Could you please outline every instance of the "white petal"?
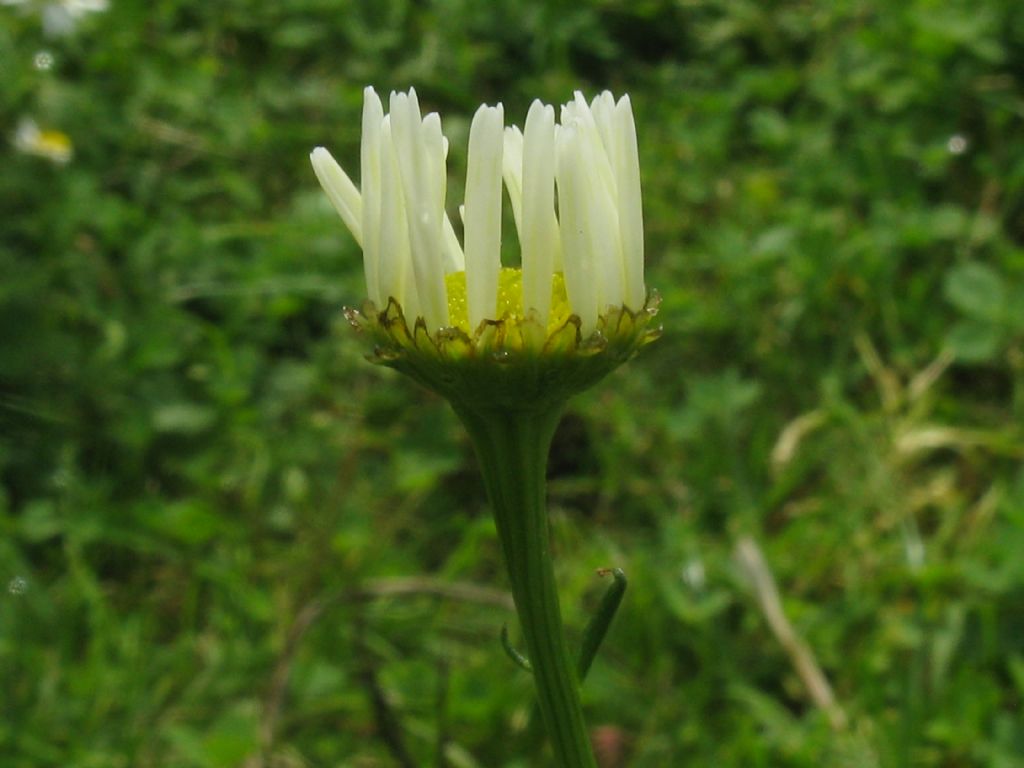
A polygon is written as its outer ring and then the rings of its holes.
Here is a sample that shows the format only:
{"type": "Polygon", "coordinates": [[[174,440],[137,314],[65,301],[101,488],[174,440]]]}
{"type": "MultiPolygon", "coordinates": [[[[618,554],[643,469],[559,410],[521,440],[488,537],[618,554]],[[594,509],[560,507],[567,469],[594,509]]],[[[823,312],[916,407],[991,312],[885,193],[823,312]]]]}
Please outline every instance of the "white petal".
{"type": "Polygon", "coordinates": [[[604,130],[611,132],[609,105],[614,103],[607,91],[592,102],[599,112],[596,117],[581,92],[577,91],[572,102],[563,111],[574,116],[573,124],[578,132],[577,140],[581,154],[581,171],[586,179],[585,192],[587,202],[584,208],[587,218],[588,236],[592,242],[591,253],[598,297],[599,312],[610,306],[620,306],[623,300],[624,272],[620,240],[617,202],[618,198],[616,178],[598,119],[604,123],[604,130]]]}
{"type": "Polygon", "coordinates": [[[444,279],[443,248],[443,227],[445,178],[444,141],[436,113],[421,120],[415,91],[411,89],[408,95],[393,93],[391,97],[391,114],[393,135],[405,198],[414,275],[423,315],[429,329],[434,330],[448,325],[448,305],[444,279]]]}
{"type": "Polygon", "coordinates": [[[502,174],[512,207],[515,225],[522,241],[522,223],[521,219],[523,191],[522,183],[523,167],[523,135],[517,126],[509,126],[504,133],[503,160],[502,174]]]}
{"type": "Polygon", "coordinates": [[[612,94],[606,90],[592,100],[590,107],[597,128],[606,151],[610,154],[613,143],[613,115],[615,104],[612,94]]]}
{"type": "Polygon", "coordinates": [[[613,119],[615,173],[617,181],[619,221],[625,280],[624,301],[631,309],[638,310],[647,298],[644,283],[644,241],[639,160],[635,125],[629,97],[624,95],[615,107],[613,119]]]}
{"type": "Polygon", "coordinates": [[[379,281],[381,226],[381,133],[383,118],[383,109],[380,99],[371,86],[364,89],[364,102],[362,118],[361,165],[362,221],[364,268],[368,297],[380,308],[385,298],[381,295],[379,281]]]}
{"type": "Polygon", "coordinates": [[[334,159],[328,150],[322,147],[316,147],[310,156],[314,172],[332,204],[358,243],[362,246],[362,202],[360,193],[347,175],[334,159]]]}
{"type": "Polygon", "coordinates": [[[560,125],[568,125],[581,117],[579,113],[581,103],[586,107],[586,103],[582,96],[582,92],[576,91],[573,100],[562,105],[560,113],[560,125]]]}
{"type": "Polygon", "coordinates": [[[572,113],[578,121],[581,132],[582,138],[592,155],[593,168],[597,174],[599,182],[614,200],[615,178],[604,140],[598,127],[594,114],[584,98],[581,92],[577,91],[572,106],[572,113]]]}
{"type": "Polygon", "coordinates": [[[528,113],[522,145],[522,185],[523,207],[521,224],[519,228],[522,254],[523,290],[524,311],[536,310],[540,321],[546,325],[550,312],[552,284],[556,255],[560,250],[558,227],[554,207],[555,151],[554,109],[534,100],[528,113]]]}
{"type": "Polygon", "coordinates": [[[611,167],[595,127],[584,122],[579,137],[581,157],[581,172],[585,180],[584,190],[586,223],[598,292],[598,308],[601,313],[609,306],[620,306],[623,302],[624,268],[620,239],[616,189],[609,182],[611,167]]]}
{"type": "Polygon", "coordinates": [[[581,331],[585,334],[591,333],[596,326],[598,314],[598,294],[592,271],[591,245],[587,212],[586,182],[583,171],[583,155],[577,121],[567,124],[563,124],[556,141],[556,178],[558,194],[560,232],[564,258],[564,272],[568,297],[572,311],[581,319],[581,331]]]}
{"type": "Polygon", "coordinates": [[[445,208],[447,183],[446,168],[448,141],[443,135],[439,113],[433,112],[424,117],[422,129],[426,148],[426,156],[429,182],[432,186],[431,193],[433,203],[439,202],[442,219],[445,208]]]}
{"type": "Polygon", "coordinates": [[[411,324],[421,313],[419,297],[414,280],[404,195],[392,133],[390,116],[382,120],[381,141],[381,211],[380,218],[382,225],[380,232],[379,293],[384,304],[391,297],[398,301],[411,324]]]}
{"type": "Polygon", "coordinates": [[[444,270],[446,274],[465,270],[465,259],[462,247],[455,232],[449,216],[445,213],[443,222],[444,270]]]}
{"type": "Polygon", "coordinates": [[[502,104],[495,107],[480,106],[475,115],[470,128],[464,221],[468,313],[470,328],[475,330],[484,319],[497,319],[497,298],[500,267],[502,180],[502,163],[504,136],[502,104]]]}

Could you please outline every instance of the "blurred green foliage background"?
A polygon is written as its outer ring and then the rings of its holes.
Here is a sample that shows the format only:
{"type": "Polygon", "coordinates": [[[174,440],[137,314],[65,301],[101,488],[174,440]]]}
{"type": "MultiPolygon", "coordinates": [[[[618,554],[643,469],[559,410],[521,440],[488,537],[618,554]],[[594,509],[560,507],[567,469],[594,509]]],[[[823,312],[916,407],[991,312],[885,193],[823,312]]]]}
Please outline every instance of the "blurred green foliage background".
{"type": "Polygon", "coordinates": [[[503,101],[510,120],[521,123],[533,97],[560,104],[577,88],[631,93],[640,134],[650,283],[663,294],[664,338],[573,406],[557,437],[551,465],[552,526],[566,617],[575,641],[602,589],[597,566],[624,567],[632,587],[583,693],[608,766],[1024,766],[1024,6],[1016,0],[551,0],[281,0],[121,0],[54,30],[51,16],[69,2],[25,2],[0,5],[0,765],[4,768],[156,766],[545,766],[530,709],[530,681],[507,660],[496,638],[508,611],[498,546],[468,441],[444,403],[361,358],[364,348],[339,311],[363,297],[360,253],[316,185],[306,155],[318,143],[357,169],[361,88],[417,88],[425,108],[440,110],[451,142],[449,201],[460,201],[468,119],[479,102],[503,101]],[[736,544],[756,541],[777,582],[786,616],[832,685],[835,705],[821,707],[771,626],[736,544]]]}

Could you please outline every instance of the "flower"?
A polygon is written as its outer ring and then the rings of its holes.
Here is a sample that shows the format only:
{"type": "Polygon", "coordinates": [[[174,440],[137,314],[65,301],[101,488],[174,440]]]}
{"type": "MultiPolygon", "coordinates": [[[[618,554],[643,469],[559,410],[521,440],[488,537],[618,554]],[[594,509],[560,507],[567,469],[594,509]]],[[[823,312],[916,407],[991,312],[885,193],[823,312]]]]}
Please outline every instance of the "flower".
{"type": "Polygon", "coordinates": [[[56,0],[52,2],[40,2],[32,3],[28,0],[0,0],[0,5],[15,6],[22,6],[29,10],[35,8],[39,12],[42,21],[44,34],[48,37],[61,37],[70,35],[74,32],[80,18],[90,13],[97,13],[106,11],[109,6],[109,0],[56,0]]]}
{"type": "Polygon", "coordinates": [[[45,158],[56,164],[61,165],[67,164],[71,160],[73,153],[73,146],[70,138],[64,133],[58,130],[49,129],[41,130],[34,120],[26,117],[21,119],[13,136],[13,143],[16,149],[20,152],[45,158]]]}
{"type": "Polygon", "coordinates": [[[561,108],[559,125],[553,107],[534,100],[523,127],[505,127],[503,106],[480,106],[470,126],[462,243],[446,212],[446,160],[449,147],[436,112],[422,116],[415,90],[391,94],[388,115],[374,89],[364,90],[359,190],[326,149],[318,147],[310,154],[313,168],[325,192],[363,250],[368,301],[362,312],[347,311],[354,325],[371,330],[377,342],[375,360],[404,370],[432,388],[450,396],[453,380],[472,369],[471,379],[489,378],[515,400],[509,387],[523,385],[536,395],[541,371],[548,379],[573,380],[576,390],[608,372],[658,333],[648,322],[656,311],[656,298],[648,299],[644,283],[640,173],[634,120],[628,95],[616,101],[608,91],[588,103],[580,92],[561,108]],[[508,192],[521,249],[521,268],[501,267],[502,185],[508,192]],[[494,361],[545,360],[525,382],[508,373],[485,372],[494,361]]]}

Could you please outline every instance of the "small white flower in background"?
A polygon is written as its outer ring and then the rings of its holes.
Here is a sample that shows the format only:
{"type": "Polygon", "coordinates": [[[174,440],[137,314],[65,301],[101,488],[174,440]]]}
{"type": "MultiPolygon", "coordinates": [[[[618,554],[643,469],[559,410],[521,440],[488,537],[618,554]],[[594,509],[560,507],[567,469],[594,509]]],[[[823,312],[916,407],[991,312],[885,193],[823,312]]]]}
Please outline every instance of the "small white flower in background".
{"type": "Polygon", "coordinates": [[[108,9],[108,0],[63,0],[45,5],[42,11],[42,19],[44,34],[51,37],[67,36],[73,33],[80,19],[87,14],[103,12],[108,9]]]}
{"type": "Polygon", "coordinates": [[[947,140],[947,150],[954,155],[961,155],[968,149],[968,140],[962,135],[958,134],[954,134],[947,140]]]}
{"type": "Polygon", "coordinates": [[[41,130],[32,118],[22,118],[19,122],[13,138],[14,147],[20,152],[46,158],[54,163],[62,165],[67,163],[72,159],[73,149],[71,139],[63,132],[51,129],[41,130]]]}
{"type": "Polygon", "coordinates": [[[27,579],[21,576],[14,576],[8,583],[7,589],[10,595],[24,595],[28,589],[28,583],[27,579]]]}
{"type": "Polygon", "coordinates": [[[34,2],[30,0],[0,0],[0,5],[24,7],[27,11],[37,10],[41,18],[44,34],[49,37],[57,37],[66,36],[73,33],[80,18],[87,14],[106,11],[109,6],[109,0],[59,0],[55,2],[34,2]]]}
{"type": "Polygon", "coordinates": [[[639,161],[632,109],[627,95],[617,101],[606,91],[589,103],[579,94],[561,109],[559,125],[553,108],[536,100],[529,109],[524,128],[505,127],[503,106],[480,106],[472,121],[469,139],[463,245],[459,242],[445,210],[447,145],[437,113],[422,116],[415,91],[391,94],[388,115],[373,88],[364,91],[360,192],[326,149],[318,146],[310,156],[316,175],[339,214],[363,249],[368,298],[380,309],[393,297],[408,319],[423,318],[429,332],[460,324],[454,318],[455,297],[449,275],[465,271],[465,333],[473,334],[484,321],[501,320],[504,316],[535,317],[545,326],[563,313],[578,316],[581,333],[590,335],[608,310],[642,311],[646,303],[639,161]],[[502,181],[510,197],[522,254],[521,274],[514,275],[517,306],[510,306],[500,260],[502,181]],[[565,299],[559,299],[557,287],[563,278],[565,299]]]}
{"type": "Polygon", "coordinates": [[[53,54],[46,50],[40,50],[33,56],[33,65],[36,70],[41,71],[48,71],[53,68],[54,60],[53,54]]]}

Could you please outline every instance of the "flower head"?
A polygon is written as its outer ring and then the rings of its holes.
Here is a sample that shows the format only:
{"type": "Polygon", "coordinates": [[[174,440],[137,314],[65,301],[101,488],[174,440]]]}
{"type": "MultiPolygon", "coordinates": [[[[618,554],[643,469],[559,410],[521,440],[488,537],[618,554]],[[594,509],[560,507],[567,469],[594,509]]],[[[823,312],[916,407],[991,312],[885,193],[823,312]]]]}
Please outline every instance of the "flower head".
{"type": "Polygon", "coordinates": [[[109,6],[109,0],[56,0],[37,2],[30,2],[30,0],[0,0],[0,5],[23,7],[23,11],[37,10],[41,17],[44,34],[48,37],[61,37],[70,35],[74,32],[80,18],[89,13],[105,12],[109,6]]]}
{"type": "Polygon", "coordinates": [[[607,91],[588,103],[580,93],[562,108],[558,124],[553,107],[534,100],[522,129],[504,126],[504,107],[482,105],[470,126],[462,243],[446,212],[446,162],[448,147],[437,113],[422,115],[415,91],[391,94],[388,115],[374,89],[364,91],[359,190],[325,148],[317,147],[310,156],[317,177],[337,211],[363,249],[368,301],[362,312],[349,310],[350,321],[375,335],[377,361],[405,371],[437,391],[466,400],[482,390],[489,401],[515,402],[549,396],[562,399],[601,377],[658,334],[649,321],[657,309],[644,287],[640,178],[635,127],[628,95],[616,101],[607,91]],[[521,248],[521,268],[501,267],[502,184],[508,192],[521,248]]]}
{"type": "Polygon", "coordinates": [[[30,118],[22,118],[19,122],[13,137],[13,143],[16,149],[20,152],[45,158],[56,164],[61,165],[67,164],[73,156],[73,146],[70,138],[64,133],[58,130],[50,129],[40,129],[36,122],[30,118]]]}

